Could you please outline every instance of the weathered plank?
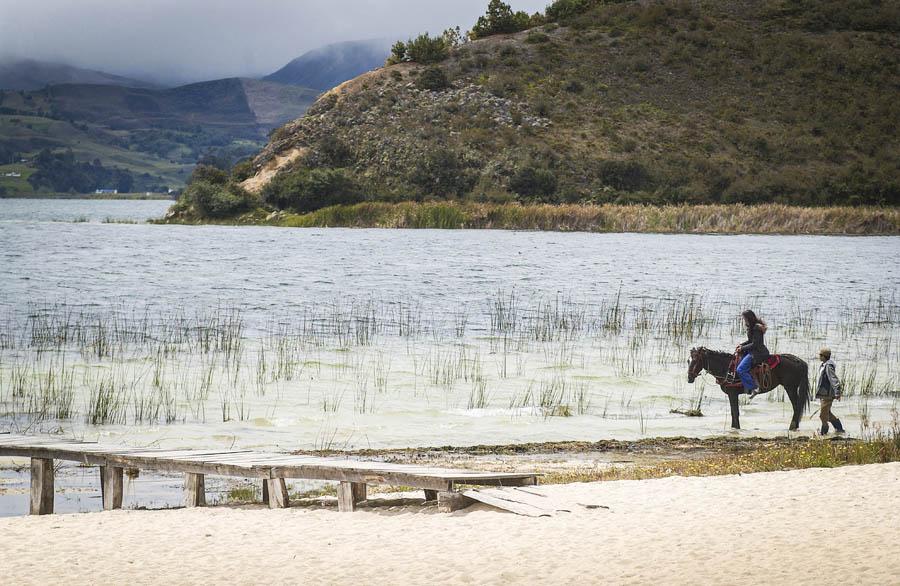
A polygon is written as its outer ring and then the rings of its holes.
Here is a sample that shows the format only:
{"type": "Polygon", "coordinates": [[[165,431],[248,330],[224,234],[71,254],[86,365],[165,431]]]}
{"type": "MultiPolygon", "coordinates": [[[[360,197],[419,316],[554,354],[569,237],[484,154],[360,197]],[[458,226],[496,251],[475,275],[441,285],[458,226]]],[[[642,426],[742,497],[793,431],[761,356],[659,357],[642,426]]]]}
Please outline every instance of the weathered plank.
{"type": "Polygon", "coordinates": [[[124,472],[123,468],[106,466],[100,466],[102,502],[104,510],[113,510],[122,508],[123,494],[123,476],[124,472]]]}
{"type": "Polygon", "coordinates": [[[52,514],[54,509],[54,471],[52,459],[32,458],[31,463],[30,494],[30,515],[43,515],[52,514]]]}
{"type": "Polygon", "coordinates": [[[465,491],[461,493],[468,498],[520,515],[534,517],[554,516],[559,512],[571,512],[566,507],[557,507],[545,496],[518,490],[514,488],[479,488],[465,491]]]}
{"type": "Polygon", "coordinates": [[[266,489],[264,495],[269,508],[287,508],[290,506],[288,492],[284,478],[265,479],[264,482],[266,489]]]}
{"type": "Polygon", "coordinates": [[[189,508],[206,506],[205,487],[205,476],[201,474],[186,473],[185,476],[185,507],[189,508]]]}

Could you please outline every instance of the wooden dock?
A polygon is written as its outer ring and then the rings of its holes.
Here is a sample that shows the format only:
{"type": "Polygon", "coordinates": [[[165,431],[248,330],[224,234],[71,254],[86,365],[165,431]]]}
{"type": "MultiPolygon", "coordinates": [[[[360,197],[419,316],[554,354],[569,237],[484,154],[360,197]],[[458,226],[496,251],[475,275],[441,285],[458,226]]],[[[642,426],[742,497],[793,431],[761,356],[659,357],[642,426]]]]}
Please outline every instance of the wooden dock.
{"type": "Polygon", "coordinates": [[[340,511],[353,511],[366,497],[367,485],[385,485],[411,487],[424,490],[426,501],[437,500],[441,510],[449,512],[470,504],[471,500],[456,489],[460,486],[529,486],[537,483],[537,474],[485,472],[358,460],[236,450],[173,450],[126,448],[40,436],[0,434],[0,456],[31,458],[31,515],[52,514],[54,498],[54,460],[77,462],[83,465],[98,466],[104,510],[122,508],[123,476],[125,468],[185,474],[185,507],[205,506],[205,476],[210,475],[260,479],[263,484],[263,498],[271,508],[285,508],[290,505],[285,479],[306,479],[338,482],[338,507],[340,511]]]}

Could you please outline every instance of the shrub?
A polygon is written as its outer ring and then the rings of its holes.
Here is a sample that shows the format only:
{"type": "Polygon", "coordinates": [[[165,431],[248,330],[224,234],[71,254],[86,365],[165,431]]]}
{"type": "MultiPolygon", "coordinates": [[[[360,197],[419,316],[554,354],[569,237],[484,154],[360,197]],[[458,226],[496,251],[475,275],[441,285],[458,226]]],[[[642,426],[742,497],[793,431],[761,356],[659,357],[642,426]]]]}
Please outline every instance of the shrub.
{"type": "Polygon", "coordinates": [[[252,158],[249,158],[239,162],[231,169],[231,179],[236,182],[242,182],[254,175],[254,166],[252,158]]]}
{"type": "Polygon", "coordinates": [[[449,87],[449,79],[445,73],[441,68],[434,66],[430,66],[422,72],[415,84],[419,89],[435,91],[440,91],[449,87]]]}
{"type": "Polygon", "coordinates": [[[386,62],[387,66],[408,61],[407,44],[399,40],[392,45],[391,53],[386,62]]]}
{"type": "Polygon", "coordinates": [[[334,205],[359,203],[364,200],[364,191],[361,185],[345,171],[340,169],[302,169],[296,171],[278,174],[264,189],[263,196],[266,202],[280,209],[290,209],[303,213],[334,205]]]}
{"type": "Polygon", "coordinates": [[[445,197],[460,196],[470,193],[478,179],[468,163],[460,154],[446,148],[440,148],[426,154],[420,162],[409,175],[409,182],[423,191],[423,195],[445,197]]]}
{"type": "Polygon", "coordinates": [[[228,173],[220,168],[214,166],[202,164],[198,164],[194,169],[191,176],[188,181],[189,185],[195,182],[204,182],[216,185],[223,185],[227,183],[228,179],[228,173]]]}
{"type": "Polygon", "coordinates": [[[318,150],[329,167],[346,167],[353,161],[353,153],[350,147],[342,140],[332,135],[327,135],[319,141],[318,150]]]}
{"type": "Polygon", "coordinates": [[[546,43],[550,41],[550,37],[546,34],[538,31],[531,31],[527,36],[524,41],[529,44],[539,44],[546,43]]]}
{"type": "Polygon", "coordinates": [[[440,36],[436,37],[431,37],[427,32],[414,39],[410,40],[406,43],[406,60],[425,65],[437,63],[445,60],[449,55],[449,48],[444,37],[440,36]]]}
{"type": "Polygon", "coordinates": [[[517,194],[524,197],[533,199],[538,198],[548,198],[556,192],[558,182],[554,173],[548,169],[534,165],[528,165],[517,170],[515,174],[510,178],[509,186],[512,191],[517,194]]]}
{"type": "Polygon", "coordinates": [[[568,92],[577,94],[584,92],[584,85],[580,81],[576,80],[571,80],[566,84],[564,89],[568,92]]]}
{"type": "Polygon", "coordinates": [[[519,32],[530,27],[533,19],[525,12],[513,12],[511,6],[499,0],[491,0],[488,6],[486,14],[480,17],[469,33],[471,39],[481,39],[492,35],[519,32]]]}
{"type": "Polygon", "coordinates": [[[547,7],[545,13],[548,20],[555,21],[562,21],[579,15],[585,12],[595,5],[599,3],[597,0],[556,0],[547,7]]]}
{"type": "Polygon", "coordinates": [[[639,162],[630,161],[606,160],[600,162],[598,166],[598,174],[601,181],[606,185],[618,190],[629,191],[639,191],[651,185],[651,179],[646,169],[639,162]]]}
{"type": "Polygon", "coordinates": [[[181,201],[186,204],[193,204],[202,217],[215,218],[227,218],[250,210],[256,202],[255,198],[245,190],[234,184],[222,184],[214,183],[204,180],[194,180],[185,190],[181,197],[181,201]]]}

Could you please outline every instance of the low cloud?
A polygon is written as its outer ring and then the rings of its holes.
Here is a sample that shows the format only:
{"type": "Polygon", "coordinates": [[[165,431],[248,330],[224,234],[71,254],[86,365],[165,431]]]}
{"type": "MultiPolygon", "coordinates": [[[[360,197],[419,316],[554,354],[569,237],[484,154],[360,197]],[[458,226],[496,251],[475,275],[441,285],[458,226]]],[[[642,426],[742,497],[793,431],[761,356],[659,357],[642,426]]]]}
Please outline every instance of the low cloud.
{"type": "MultiPolygon", "coordinates": [[[[270,73],[306,51],[332,42],[374,38],[403,38],[419,32],[439,32],[451,26],[470,27],[486,7],[488,0],[328,0],[103,0],[42,0],[38,1],[0,0],[0,58],[27,58],[52,61],[167,82],[193,81],[238,75],[252,76],[270,73]]],[[[512,0],[513,9],[534,12],[543,9],[549,0],[512,0]]]]}

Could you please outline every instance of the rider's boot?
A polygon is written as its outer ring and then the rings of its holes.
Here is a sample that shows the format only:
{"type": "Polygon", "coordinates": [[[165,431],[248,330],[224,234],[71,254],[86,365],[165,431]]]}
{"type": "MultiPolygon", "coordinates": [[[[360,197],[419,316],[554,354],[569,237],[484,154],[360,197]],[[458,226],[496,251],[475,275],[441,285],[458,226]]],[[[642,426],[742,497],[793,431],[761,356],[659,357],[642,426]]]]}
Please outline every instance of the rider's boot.
{"type": "Polygon", "coordinates": [[[760,394],[760,390],[758,387],[749,391],[748,392],[748,399],[752,399],[759,394],[760,394]]]}

